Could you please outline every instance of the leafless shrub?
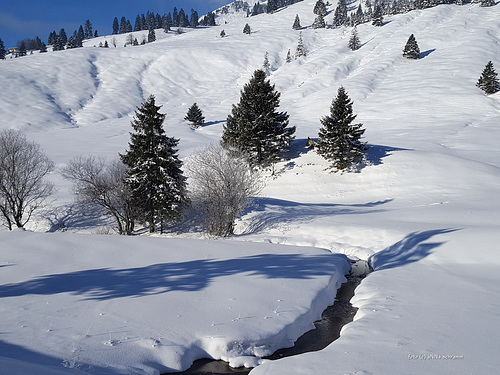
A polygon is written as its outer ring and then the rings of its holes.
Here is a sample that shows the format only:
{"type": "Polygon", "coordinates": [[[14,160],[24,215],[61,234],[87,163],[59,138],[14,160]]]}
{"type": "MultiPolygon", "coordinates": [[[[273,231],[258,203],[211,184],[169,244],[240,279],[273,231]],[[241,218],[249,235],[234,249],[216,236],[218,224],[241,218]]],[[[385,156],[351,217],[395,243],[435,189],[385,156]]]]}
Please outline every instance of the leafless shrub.
{"type": "Polygon", "coordinates": [[[253,197],[261,191],[263,184],[259,175],[251,169],[244,158],[233,156],[220,145],[212,145],[191,157],[187,163],[187,171],[189,179],[189,186],[193,207],[203,213],[203,222],[204,230],[209,234],[215,236],[228,236],[234,232],[235,221],[241,213],[251,202],[253,197]]]}
{"type": "Polygon", "coordinates": [[[30,220],[34,211],[46,206],[46,200],[54,191],[53,185],[44,179],[54,168],[54,164],[42,151],[37,143],[28,141],[23,133],[10,129],[0,131],[0,211],[8,229],[12,230],[14,225],[21,228],[30,220]]]}

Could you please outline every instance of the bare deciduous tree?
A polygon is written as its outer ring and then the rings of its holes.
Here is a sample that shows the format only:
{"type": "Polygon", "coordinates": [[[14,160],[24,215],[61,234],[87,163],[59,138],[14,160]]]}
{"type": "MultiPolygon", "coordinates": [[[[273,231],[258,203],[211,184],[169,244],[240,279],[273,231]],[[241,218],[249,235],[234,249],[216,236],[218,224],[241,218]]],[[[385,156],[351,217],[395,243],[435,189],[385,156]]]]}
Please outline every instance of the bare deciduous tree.
{"type": "Polygon", "coordinates": [[[133,233],[136,215],[135,209],[131,200],[131,193],[129,188],[125,181],[127,168],[121,161],[117,159],[108,165],[104,158],[99,158],[94,156],[80,157],[74,157],[62,171],[63,176],[74,183],[74,191],[80,203],[90,204],[94,204],[101,207],[105,213],[111,215],[116,221],[118,233],[129,235],[133,233]]]}
{"type": "Polygon", "coordinates": [[[44,179],[54,168],[54,164],[42,151],[37,143],[28,141],[24,134],[15,130],[9,129],[0,131],[0,209],[8,229],[12,230],[14,225],[21,228],[30,220],[34,211],[45,206],[46,200],[54,191],[53,185],[44,179]]]}
{"type": "Polygon", "coordinates": [[[209,234],[215,236],[228,236],[234,232],[235,221],[241,213],[251,202],[253,197],[260,192],[263,187],[263,183],[257,172],[251,170],[246,160],[240,157],[235,157],[220,145],[213,145],[195,154],[188,160],[187,167],[191,200],[194,208],[200,210],[203,214],[203,222],[204,230],[209,234]]]}

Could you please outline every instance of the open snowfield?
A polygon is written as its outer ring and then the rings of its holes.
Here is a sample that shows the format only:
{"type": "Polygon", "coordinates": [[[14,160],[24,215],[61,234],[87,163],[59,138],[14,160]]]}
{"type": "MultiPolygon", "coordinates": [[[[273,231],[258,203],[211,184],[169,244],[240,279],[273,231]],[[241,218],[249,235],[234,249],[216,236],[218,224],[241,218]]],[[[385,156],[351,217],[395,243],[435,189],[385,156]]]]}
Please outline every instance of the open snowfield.
{"type": "MultiPolygon", "coordinates": [[[[84,48],[0,61],[0,129],[16,127],[38,142],[60,169],[74,156],[92,154],[112,158],[127,149],[134,110],[152,93],[163,106],[166,134],[180,138],[180,156],[186,159],[197,149],[219,140],[225,120],[243,87],[268,52],[272,68],[271,81],[281,93],[281,106],[297,129],[297,139],[288,156],[254,204],[237,223],[237,234],[228,240],[207,240],[196,230],[157,237],[128,237],[96,235],[112,223],[74,207],[71,186],[56,170],[50,177],[59,189],[51,208],[28,224],[29,231],[0,231],[0,374],[156,374],[188,368],[194,359],[209,356],[252,367],[263,361],[255,358],[292,343],[332,301],[349,267],[345,255],[370,260],[375,271],[362,282],[352,302],[359,309],[354,322],[344,327],[341,338],[322,351],[260,364],[251,375],[326,374],[497,374],[500,345],[500,93],[487,97],[474,85],[490,59],[500,72],[500,5],[490,7],[445,5],[386,18],[383,28],[366,23],[357,27],[363,47],[353,53],[347,46],[351,29],[301,30],[308,55],[286,65],[287,50],[294,54],[300,32],[291,29],[296,13],[304,27],[312,24],[314,0],[305,0],[273,14],[246,18],[231,16],[223,26],[190,30],[181,35],[157,33],[158,41],[144,46],[123,48],[126,35],[116,36],[117,48],[112,47],[112,35],[87,41],[84,48]],[[371,148],[367,155],[371,163],[356,173],[328,173],[326,161],[304,147],[308,136],[314,139],[340,84],[346,87],[371,148]],[[182,118],[195,101],[203,111],[208,125],[193,131],[182,118]],[[423,55],[419,60],[405,60],[400,52],[413,32],[423,55]],[[241,33],[247,21],[255,33],[241,33]],[[109,49],[93,47],[108,39],[109,49]],[[218,37],[223,28],[228,37],[218,37]]],[[[325,18],[331,24],[333,12],[325,18]]]]}

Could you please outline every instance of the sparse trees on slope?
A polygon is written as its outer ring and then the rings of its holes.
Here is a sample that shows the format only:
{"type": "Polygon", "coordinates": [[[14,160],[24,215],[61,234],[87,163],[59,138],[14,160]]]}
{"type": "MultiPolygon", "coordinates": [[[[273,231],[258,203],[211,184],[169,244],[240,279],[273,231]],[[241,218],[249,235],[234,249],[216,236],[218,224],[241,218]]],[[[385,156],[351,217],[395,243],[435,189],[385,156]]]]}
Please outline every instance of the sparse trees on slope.
{"type": "Polygon", "coordinates": [[[413,34],[411,34],[405,46],[403,51],[403,55],[405,58],[412,59],[419,59],[420,57],[420,50],[416,40],[413,34]]]}
{"type": "Polygon", "coordinates": [[[165,116],[159,112],[161,106],[156,106],[154,97],[152,94],[147,100],[135,113],[135,117],[131,124],[135,132],[131,134],[131,140],[129,144],[129,149],[124,155],[120,155],[123,163],[128,167],[126,182],[132,191],[133,204],[138,208],[141,214],[139,218],[148,223],[150,232],[155,232],[157,223],[160,223],[163,231],[163,224],[165,219],[175,220],[181,216],[183,206],[187,203],[186,192],[186,180],[181,169],[182,164],[177,155],[177,149],[178,139],[166,137],[163,127],[165,116]]]}
{"type": "Polygon", "coordinates": [[[487,94],[493,94],[500,91],[500,83],[497,77],[497,74],[494,68],[492,61],[489,61],[486,65],[476,85],[476,86],[482,90],[487,94]]]}
{"type": "Polygon", "coordinates": [[[239,104],[233,106],[232,113],[228,117],[223,133],[222,140],[224,147],[242,154],[251,165],[259,165],[266,166],[271,165],[278,161],[282,152],[290,146],[294,138],[295,127],[288,127],[289,119],[287,112],[277,112],[280,102],[280,93],[276,92],[274,87],[268,80],[265,72],[261,70],[256,70],[249,82],[242,90],[239,104]]]}
{"type": "Polygon", "coordinates": [[[187,165],[187,169],[190,180],[190,198],[193,206],[203,214],[203,226],[206,233],[215,236],[228,236],[234,232],[235,221],[241,213],[248,205],[254,196],[259,193],[263,185],[257,173],[251,169],[245,159],[234,155],[219,145],[217,146],[210,146],[204,150],[191,156],[187,165]]]}
{"type": "Polygon", "coordinates": [[[0,211],[8,229],[12,230],[14,226],[21,228],[29,221],[35,211],[45,206],[46,200],[54,191],[53,185],[44,179],[54,170],[54,164],[42,151],[38,144],[27,140],[23,133],[8,128],[0,131],[0,211]]]}
{"type": "Polygon", "coordinates": [[[75,157],[62,171],[63,176],[74,183],[74,192],[77,197],[79,203],[96,205],[102,208],[105,214],[112,216],[116,221],[118,233],[129,235],[133,233],[135,220],[137,215],[137,211],[133,204],[130,188],[125,182],[127,175],[127,168],[120,160],[116,160],[108,165],[103,158],[99,158],[92,156],[87,157],[75,157]]]}
{"type": "Polygon", "coordinates": [[[331,167],[339,170],[343,170],[351,168],[362,161],[364,156],[364,152],[368,150],[366,142],[361,142],[361,138],[365,130],[362,128],[362,124],[352,124],[356,117],[353,113],[352,107],[352,103],[343,86],[338,89],[337,97],[334,99],[330,108],[330,115],[322,118],[321,121],[322,126],[319,131],[318,140],[316,148],[318,154],[332,163],[331,167]]]}
{"type": "Polygon", "coordinates": [[[298,14],[297,13],[292,27],[295,30],[300,30],[301,28],[300,19],[298,14]]]}
{"type": "Polygon", "coordinates": [[[201,110],[195,102],[188,110],[187,114],[184,118],[185,120],[190,122],[191,126],[197,128],[201,126],[205,123],[205,119],[201,110]]]}
{"type": "Polygon", "coordinates": [[[357,29],[358,28],[354,27],[351,33],[351,36],[348,44],[349,48],[353,51],[359,49],[361,44],[360,45],[360,40],[358,34],[357,29]]]}

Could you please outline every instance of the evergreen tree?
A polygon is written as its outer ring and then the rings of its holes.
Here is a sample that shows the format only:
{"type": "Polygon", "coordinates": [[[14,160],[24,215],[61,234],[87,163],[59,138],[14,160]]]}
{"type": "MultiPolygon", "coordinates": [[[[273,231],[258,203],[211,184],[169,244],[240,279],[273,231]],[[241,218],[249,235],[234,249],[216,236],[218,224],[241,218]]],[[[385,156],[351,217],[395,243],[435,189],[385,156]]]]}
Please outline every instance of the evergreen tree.
{"type": "Polygon", "coordinates": [[[188,110],[188,111],[184,119],[185,120],[190,122],[191,126],[197,128],[205,124],[205,119],[201,110],[195,102],[188,110]]]}
{"type": "Polygon", "coordinates": [[[323,0],[318,0],[315,5],[313,9],[313,13],[317,15],[323,16],[323,17],[327,15],[327,9],[325,3],[324,4],[323,0]]]}
{"type": "Polygon", "coordinates": [[[86,35],[85,33],[82,25],[80,25],[77,34],[76,32],[76,36],[77,40],[82,41],[85,39],[85,35],[86,35]]]}
{"type": "Polygon", "coordinates": [[[273,13],[278,9],[278,7],[277,0],[268,0],[267,4],[267,8],[266,11],[268,14],[273,13]]]}
{"type": "Polygon", "coordinates": [[[99,37],[98,30],[96,29],[94,33],[94,38],[95,38],[99,37]]]}
{"type": "Polygon", "coordinates": [[[113,21],[112,32],[113,36],[114,35],[118,34],[119,30],[119,23],[117,17],[115,17],[113,21]]]}
{"type": "Polygon", "coordinates": [[[42,45],[40,49],[40,53],[44,53],[47,52],[47,48],[46,44],[42,42],[42,45]]]}
{"type": "Polygon", "coordinates": [[[178,17],[179,21],[178,27],[182,27],[181,28],[188,26],[189,22],[187,19],[187,17],[182,7],[179,11],[178,17]]]}
{"type": "Polygon", "coordinates": [[[419,59],[420,57],[420,50],[418,46],[417,42],[413,34],[411,34],[404,48],[403,52],[403,56],[409,59],[419,59]]]}
{"type": "Polygon", "coordinates": [[[483,7],[487,7],[494,6],[496,4],[495,0],[480,0],[480,6],[483,7]]]}
{"type": "Polygon", "coordinates": [[[487,94],[493,94],[500,91],[500,83],[497,77],[497,74],[494,68],[492,61],[489,61],[486,65],[476,85],[476,86],[482,90],[487,94]]]}
{"type": "Polygon", "coordinates": [[[178,157],[176,148],[179,140],[166,136],[163,127],[165,115],[159,112],[161,106],[156,106],[154,97],[152,94],[148,99],[135,113],[135,117],[131,124],[134,130],[131,134],[131,140],[129,144],[129,149],[124,155],[120,155],[122,161],[128,168],[126,183],[131,189],[133,203],[141,213],[141,219],[148,223],[150,232],[155,232],[157,223],[161,223],[162,230],[165,219],[176,219],[180,217],[182,207],[187,203],[186,179],[181,169],[182,164],[178,157]]]}
{"type": "Polygon", "coordinates": [[[27,51],[25,42],[23,41],[25,40],[21,41],[19,49],[19,55],[20,57],[25,56],[27,55],[27,51]]]}
{"type": "Polygon", "coordinates": [[[125,17],[123,15],[120,20],[119,30],[119,34],[123,34],[126,33],[127,27],[127,21],[125,17]]]}
{"type": "Polygon", "coordinates": [[[299,16],[297,13],[292,27],[295,30],[300,30],[301,28],[301,26],[299,16]]]}
{"type": "Polygon", "coordinates": [[[377,26],[383,26],[383,14],[381,6],[377,4],[373,13],[373,18],[372,25],[377,26]]]}
{"type": "Polygon", "coordinates": [[[148,33],[148,43],[154,42],[156,39],[155,30],[151,28],[148,33]]]}
{"type": "Polygon", "coordinates": [[[302,31],[299,36],[299,39],[297,47],[295,54],[295,59],[299,58],[303,56],[306,56],[306,51],[304,45],[303,46],[302,31]]]}
{"type": "Polygon", "coordinates": [[[58,35],[56,35],[53,44],[53,51],[59,51],[64,50],[65,44],[63,43],[63,39],[58,35]]]}
{"type": "Polygon", "coordinates": [[[85,35],[85,39],[91,39],[93,36],[93,29],[92,24],[88,18],[85,22],[84,26],[85,30],[84,29],[85,35]]]}
{"type": "Polygon", "coordinates": [[[232,112],[228,117],[223,131],[222,144],[226,148],[242,154],[248,160],[251,165],[272,165],[280,159],[280,154],[290,146],[294,138],[295,127],[288,127],[289,117],[286,112],[277,112],[280,102],[280,93],[275,91],[275,86],[270,84],[269,80],[266,80],[266,73],[261,70],[256,70],[249,82],[242,90],[239,104],[233,105],[232,112]]]}
{"type": "Polygon", "coordinates": [[[351,35],[348,46],[353,51],[359,49],[361,44],[360,45],[360,40],[358,34],[357,29],[358,28],[354,27],[351,33],[351,35]]]}
{"type": "Polygon", "coordinates": [[[365,18],[365,16],[362,9],[361,4],[359,4],[358,8],[357,8],[355,20],[354,24],[357,25],[361,24],[364,22],[365,18]]]}
{"type": "Polygon", "coordinates": [[[171,30],[172,22],[172,18],[170,13],[167,14],[162,17],[162,26],[164,30],[166,33],[171,30]]]}
{"type": "Polygon", "coordinates": [[[109,43],[108,45],[107,39],[104,44],[104,48],[109,48],[109,43]]]}
{"type": "Polygon", "coordinates": [[[4,43],[1,38],[0,40],[0,60],[4,60],[6,55],[6,51],[4,43]]]}
{"type": "Polygon", "coordinates": [[[227,35],[226,34],[224,30],[225,29],[223,29],[220,34],[220,37],[223,38],[227,35]]]}
{"type": "Polygon", "coordinates": [[[326,26],[326,24],[324,20],[324,17],[320,15],[318,15],[314,21],[311,27],[314,29],[323,28],[327,27],[326,26]]]}
{"type": "Polygon", "coordinates": [[[175,27],[179,27],[179,20],[178,11],[176,7],[174,7],[173,14],[172,13],[173,25],[175,27]]]}
{"type": "Polygon", "coordinates": [[[290,49],[289,49],[287,53],[286,59],[286,63],[290,63],[292,61],[290,49]]]}
{"type": "Polygon", "coordinates": [[[60,44],[61,42],[63,46],[67,44],[68,39],[67,35],[64,29],[65,28],[62,28],[59,33],[58,35],[60,39],[60,44]]]}
{"type": "Polygon", "coordinates": [[[244,25],[243,33],[250,35],[251,33],[251,29],[248,23],[246,23],[245,27],[244,25]]]}
{"type": "Polygon", "coordinates": [[[360,140],[365,130],[361,128],[363,124],[352,124],[356,117],[353,113],[352,107],[352,103],[343,86],[338,89],[337,97],[334,99],[330,108],[330,115],[322,118],[321,121],[322,126],[319,131],[318,140],[316,148],[318,154],[332,163],[331,167],[340,170],[351,168],[363,160],[363,154],[369,148],[365,143],[360,140]]]}
{"type": "Polygon", "coordinates": [[[333,23],[334,27],[339,27],[347,24],[348,18],[347,11],[347,7],[346,0],[339,0],[335,11],[333,23]]]}
{"type": "Polygon", "coordinates": [[[142,26],[141,19],[140,15],[137,15],[136,18],[134,25],[134,31],[140,31],[142,30],[142,26]]]}
{"type": "Polygon", "coordinates": [[[197,11],[192,10],[191,16],[190,23],[189,22],[191,28],[196,28],[199,24],[199,16],[197,12],[197,11]]]}
{"type": "Polygon", "coordinates": [[[53,45],[55,42],[57,37],[57,33],[54,31],[52,31],[49,35],[48,39],[48,43],[49,45],[53,45]]]}

